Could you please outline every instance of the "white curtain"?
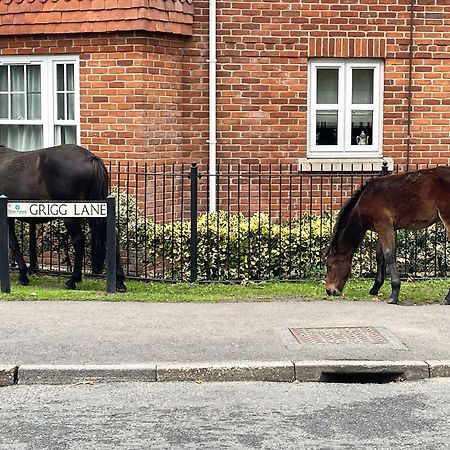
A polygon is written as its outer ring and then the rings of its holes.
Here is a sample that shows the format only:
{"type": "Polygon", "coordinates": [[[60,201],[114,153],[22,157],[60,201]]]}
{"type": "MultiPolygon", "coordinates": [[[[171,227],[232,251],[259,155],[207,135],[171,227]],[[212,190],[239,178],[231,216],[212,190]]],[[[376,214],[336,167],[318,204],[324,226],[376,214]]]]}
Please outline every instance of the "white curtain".
{"type": "Polygon", "coordinates": [[[56,126],[55,129],[55,144],[76,144],[77,142],[76,126],[56,126]]]}
{"type": "MultiPolygon", "coordinates": [[[[4,68],[0,74],[2,80],[0,83],[2,93],[1,96],[1,117],[6,119],[19,120],[35,120],[41,118],[41,68],[37,65],[13,65],[4,67],[9,69],[9,80],[8,73],[4,68]],[[7,96],[10,95],[10,112],[8,109],[7,96]]],[[[43,147],[43,130],[42,125],[0,124],[0,143],[16,150],[31,150],[43,147]]]]}
{"type": "Polygon", "coordinates": [[[31,150],[41,148],[43,147],[43,133],[42,126],[38,125],[0,125],[0,143],[10,148],[17,150],[31,150]]]}

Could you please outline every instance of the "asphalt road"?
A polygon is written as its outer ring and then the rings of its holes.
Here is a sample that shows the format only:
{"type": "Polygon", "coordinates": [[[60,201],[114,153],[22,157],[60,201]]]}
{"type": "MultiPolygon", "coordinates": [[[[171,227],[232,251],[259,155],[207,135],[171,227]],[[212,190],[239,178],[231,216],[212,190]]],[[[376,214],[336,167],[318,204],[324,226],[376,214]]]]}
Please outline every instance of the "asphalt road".
{"type": "Polygon", "coordinates": [[[436,450],[447,448],[450,441],[450,377],[416,382],[380,384],[276,383],[130,383],[86,384],[63,386],[16,386],[0,388],[0,449],[16,450],[27,449],[223,449],[396,449],[415,448],[436,450]]]}

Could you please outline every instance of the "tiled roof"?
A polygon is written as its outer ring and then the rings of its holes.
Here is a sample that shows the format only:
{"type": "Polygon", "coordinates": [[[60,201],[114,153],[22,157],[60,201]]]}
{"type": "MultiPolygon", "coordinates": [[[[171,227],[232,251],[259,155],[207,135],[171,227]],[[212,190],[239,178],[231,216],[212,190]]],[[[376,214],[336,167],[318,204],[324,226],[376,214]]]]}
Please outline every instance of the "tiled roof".
{"type": "Polygon", "coordinates": [[[55,33],[107,32],[127,30],[137,30],[156,31],[179,34],[192,34],[193,12],[193,0],[0,0],[0,35],[55,33]]]}
{"type": "MultiPolygon", "coordinates": [[[[51,2],[56,3],[60,1],[70,2],[72,0],[26,0],[26,1],[26,2],[31,3],[39,1],[41,3],[46,3],[47,1],[51,2]]],[[[192,4],[194,0],[163,0],[164,2],[168,2],[172,1],[174,3],[181,3],[192,4]]],[[[19,4],[24,2],[25,0],[4,0],[0,0],[0,2],[7,4],[14,2],[19,4]]],[[[83,0],[79,0],[77,1],[81,1],[83,0]]]]}

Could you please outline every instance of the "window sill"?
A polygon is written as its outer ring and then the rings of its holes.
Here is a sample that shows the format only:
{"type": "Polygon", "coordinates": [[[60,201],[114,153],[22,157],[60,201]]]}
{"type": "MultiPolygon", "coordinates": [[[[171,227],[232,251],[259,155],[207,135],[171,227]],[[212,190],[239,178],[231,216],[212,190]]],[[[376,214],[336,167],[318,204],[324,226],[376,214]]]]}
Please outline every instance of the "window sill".
{"type": "Polygon", "coordinates": [[[303,173],[318,172],[337,172],[341,173],[366,172],[381,172],[383,162],[387,163],[389,171],[392,171],[394,166],[394,162],[393,158],[316,158],[300,158],[298,161],[298,171],[303,173]]]}

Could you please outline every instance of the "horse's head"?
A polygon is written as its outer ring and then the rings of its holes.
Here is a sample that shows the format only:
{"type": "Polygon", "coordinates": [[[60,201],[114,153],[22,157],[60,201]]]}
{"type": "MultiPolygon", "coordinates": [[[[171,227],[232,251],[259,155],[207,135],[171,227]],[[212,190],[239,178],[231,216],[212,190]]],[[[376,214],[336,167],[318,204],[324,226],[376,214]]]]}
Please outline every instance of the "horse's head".
{"type": "Polygon", "coordinates": [[[325,256],[326,258],[327,271],[326,280],[326,290],[327,294],[337,296],[341,294],[345,285],[345,284],[351,273],[352,255],[351,253],[347,254],[340,254],[337,250],[330,247],[326,252],[325,256]]]}

